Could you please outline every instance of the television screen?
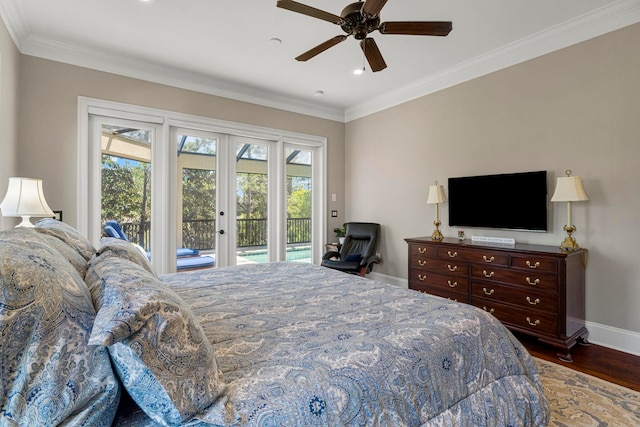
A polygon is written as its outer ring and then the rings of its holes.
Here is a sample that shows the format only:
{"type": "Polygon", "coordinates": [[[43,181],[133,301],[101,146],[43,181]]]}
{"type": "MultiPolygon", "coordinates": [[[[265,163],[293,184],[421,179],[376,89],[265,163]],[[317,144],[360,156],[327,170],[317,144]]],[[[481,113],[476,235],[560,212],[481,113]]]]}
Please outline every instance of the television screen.
{"type": "Polygon", "coordinates": [[[449,226],[507,229],[533,231],[547,231],[548,214],[547,209],[547,171],[542,171],[452,178],[448,179],[449,226]]]}

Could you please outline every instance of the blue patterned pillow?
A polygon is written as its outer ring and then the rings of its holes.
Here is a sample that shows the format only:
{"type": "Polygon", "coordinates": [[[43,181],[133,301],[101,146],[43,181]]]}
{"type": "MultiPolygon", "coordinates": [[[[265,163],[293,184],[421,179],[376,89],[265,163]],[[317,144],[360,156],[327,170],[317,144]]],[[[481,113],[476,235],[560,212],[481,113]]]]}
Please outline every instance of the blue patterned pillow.
{"type": "Polygon", "coordinates": [[[38,221],[35,225],[35,227],[38,232],[51,235],[61,240],[76,251],[88,262],[94,255],[96,251],[95,247],[91,244],[87,238],[83,236],[75,229],[66,223],[51,218],[47,218],[38,221]]]}
{"type": "Polygon", "coordinates": [[[133,262],[141,266],[155,277],[157,277],[156,273],[146,256],[144,249],[140,248],[132,243],[117,238],[107,237],[100,240],[100,247],[96,253],[99,255],[107,251],[112,251],[115,255],[133,262]]]}
{"type": "Polygon", "coordinates": [[[38,426],[73,425],[110,426],[115,414],[120,396],[120,385],[113,372],[106,347],[87,345],[95,314],[88,290],[77,272],[62,255],[48,245],[25,236],[23,232],[6,231],[0,235],[0,425],[38,426]]]}
{"type": "Polygon", "coordinates": [[[185,302],[177,295],[142,267],[128,260],[120,258],[108,251],[91,260],[86,280],[98,312],[90,340],[92,344],[107,345],[116,371],[129,394],[151,419],[164,425],[173,426],[189,420],[212,404],[222,393],[224,389],[212,346],[207,339],[202,328],[185,302]]]}

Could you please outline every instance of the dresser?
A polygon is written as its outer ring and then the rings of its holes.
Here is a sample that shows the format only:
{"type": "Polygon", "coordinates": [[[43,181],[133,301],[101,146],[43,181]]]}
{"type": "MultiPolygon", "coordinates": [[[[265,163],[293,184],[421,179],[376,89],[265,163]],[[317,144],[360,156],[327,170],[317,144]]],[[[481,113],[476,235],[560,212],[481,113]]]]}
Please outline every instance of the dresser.
{"type": "Polygon", "coordinates": [[[537,337],[541,341],[554,346],[562,360],[572,361],[570,350],[577,342],[587,344],[588,331],[585,327],[585,272],[587,251],[583,250],[564,254],[558,247],[524,244],[506,247],[447,238],[440,242],[433,241],[429,236],[405,239],[408,244],[409,288],[415,290],[474,305],[492,314],[511,330],[537,337]]]}

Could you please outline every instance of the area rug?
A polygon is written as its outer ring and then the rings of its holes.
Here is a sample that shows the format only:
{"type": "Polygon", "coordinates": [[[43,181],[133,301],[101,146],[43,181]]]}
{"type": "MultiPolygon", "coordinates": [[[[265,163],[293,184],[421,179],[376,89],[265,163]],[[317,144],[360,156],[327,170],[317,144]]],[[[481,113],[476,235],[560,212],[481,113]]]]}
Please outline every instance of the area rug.
{"type": "Polygon", "coordinates": [[[568,427],[621,427],[640,426],[640,393],[632,390],[562,366],[536,358],[536,362],[541,376],[541,380],[551,409],[551,417],[549,426],[568,427]]]}

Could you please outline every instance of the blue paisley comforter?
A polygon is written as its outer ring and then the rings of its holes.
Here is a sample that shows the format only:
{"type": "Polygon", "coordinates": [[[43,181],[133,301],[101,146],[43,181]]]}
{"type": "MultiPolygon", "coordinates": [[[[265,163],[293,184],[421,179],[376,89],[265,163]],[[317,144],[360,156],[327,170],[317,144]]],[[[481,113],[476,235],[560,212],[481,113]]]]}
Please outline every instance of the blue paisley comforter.
{"type": "MultiPolygon", "coordinates": [[[[232,424],[254,426],[542,426],[547,425],[549,411],[533,360],[516,339],[492,316],[471,306],[307,264],[273,263],[203,270],[162,276],[161,280],[188,302],[213,346],[226,388],[221,397],[232,424]]],[[[131,410],[122,402],[114,425],[129,426],[155,426],[142,412],[131,410]]],[[[193,425],[210,425],[204,412],[193,425]]]]}

